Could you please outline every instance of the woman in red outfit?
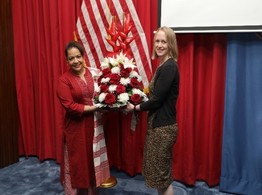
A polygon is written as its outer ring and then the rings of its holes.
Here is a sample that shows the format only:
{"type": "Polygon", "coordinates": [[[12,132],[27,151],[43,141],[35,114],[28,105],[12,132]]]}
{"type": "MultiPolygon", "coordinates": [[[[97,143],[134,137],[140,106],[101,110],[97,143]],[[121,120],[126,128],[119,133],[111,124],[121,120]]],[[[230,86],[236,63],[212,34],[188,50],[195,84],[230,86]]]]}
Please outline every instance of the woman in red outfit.
{"type": "Polygon", "coordinates": [[[95,177],[92,146],[94,133],[94,120],[93,112],[98,108],[93,104],[94,82],[91,73],[86,67],[84,61],[84,47],[77,42],[73,41],[66,44],[65,53],[66,59],[70,67],[71,68],[59,78],[57,89],[57,95],[65,111],[64,126],[64,160],[61,165],[61,180],[65,190],[65,194],[93,194],[95,187],[95,177]]]}

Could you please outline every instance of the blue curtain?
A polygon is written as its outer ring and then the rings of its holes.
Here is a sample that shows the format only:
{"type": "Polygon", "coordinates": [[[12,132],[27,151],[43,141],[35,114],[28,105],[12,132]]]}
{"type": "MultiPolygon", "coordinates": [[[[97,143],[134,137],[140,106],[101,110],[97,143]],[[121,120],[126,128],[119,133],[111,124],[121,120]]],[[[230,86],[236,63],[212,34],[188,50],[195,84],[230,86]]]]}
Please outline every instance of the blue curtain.
{"type": "Polygon", "coordinates": [[[262,195],[262,41],[261,34],[251,33],[244,33],[234,34],[228,34],[226,78],[225,107],[222,151],[222,168],[220,184],[220,190],[233,193],[252,195],[262,195]]]}

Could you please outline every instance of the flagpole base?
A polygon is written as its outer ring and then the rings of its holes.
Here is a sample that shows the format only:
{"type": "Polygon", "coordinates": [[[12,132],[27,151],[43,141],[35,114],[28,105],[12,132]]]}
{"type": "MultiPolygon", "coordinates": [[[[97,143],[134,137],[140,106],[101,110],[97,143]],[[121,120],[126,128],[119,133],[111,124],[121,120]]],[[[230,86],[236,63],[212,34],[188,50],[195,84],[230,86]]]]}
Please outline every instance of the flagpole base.
{"type": "Polygon", "coordinates": [[[114,187],[117,183],[116,177],[112,176],[110,176],[106,181],[102,183],[99,187],[104,188],[109,188],[114,187]]]}

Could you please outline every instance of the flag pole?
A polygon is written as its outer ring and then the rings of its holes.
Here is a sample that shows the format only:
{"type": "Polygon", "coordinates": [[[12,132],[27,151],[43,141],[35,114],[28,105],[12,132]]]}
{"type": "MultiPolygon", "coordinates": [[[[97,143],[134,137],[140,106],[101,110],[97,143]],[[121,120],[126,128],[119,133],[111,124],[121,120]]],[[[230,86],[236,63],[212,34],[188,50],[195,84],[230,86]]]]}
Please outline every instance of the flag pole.
{"type": "Polygon", "coordinates": [[[117,184],[117,180],[116,177],[111,175],[106,181],[102,183],[99,187],[104,188],[109,188],[113,187],[117,184]]]}

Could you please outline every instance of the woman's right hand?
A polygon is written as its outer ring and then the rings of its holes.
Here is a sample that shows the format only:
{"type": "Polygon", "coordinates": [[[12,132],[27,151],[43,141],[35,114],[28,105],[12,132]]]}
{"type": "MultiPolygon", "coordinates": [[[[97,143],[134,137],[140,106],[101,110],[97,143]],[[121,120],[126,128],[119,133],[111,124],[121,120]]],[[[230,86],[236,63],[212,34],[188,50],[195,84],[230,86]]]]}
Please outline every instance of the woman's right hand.
{"type": "Polygon", "coordinates": [[[84,110],[86,112],[93,112],[97,110],[99,108],[95,105],[85,105],[84,110]]]}
{"type": "Polygon", "coordinates": [[[130,112],[134,110],[134,105],[132,103],[128,102],[126,107],[125,110],[126,112],[130,112]]]}

